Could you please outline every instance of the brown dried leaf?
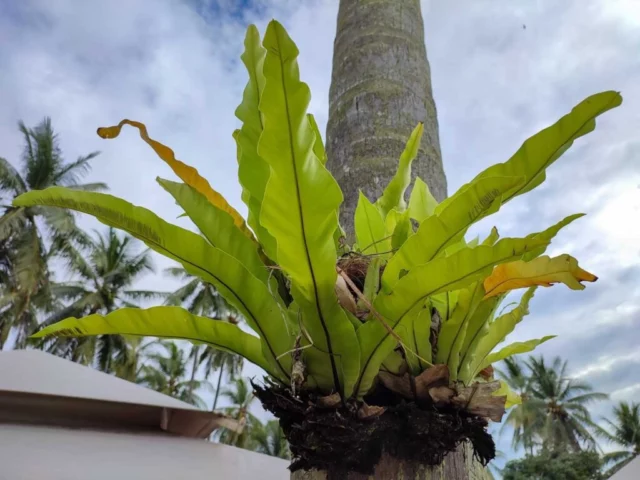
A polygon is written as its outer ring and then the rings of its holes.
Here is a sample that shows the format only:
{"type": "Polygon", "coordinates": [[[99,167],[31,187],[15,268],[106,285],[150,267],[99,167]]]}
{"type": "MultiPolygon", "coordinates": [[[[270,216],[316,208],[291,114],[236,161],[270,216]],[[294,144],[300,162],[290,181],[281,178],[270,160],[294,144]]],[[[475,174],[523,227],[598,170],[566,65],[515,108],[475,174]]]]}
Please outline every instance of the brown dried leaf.
{"type": "Polygon", "coordinates": [[[411,378],[409,372],[401,376],[395,375],[388,372],[380,371],[377,376],[387,388],[405,398],[410,399],[414,399],[413,389],[411,387],[411,378]]]}
{"type": "Polygon", "coordinates": [[[455,406],[464,409],[473,414],[488,418],[495,422],[500,422],[505,412],[505,408],[506,396],[497,396],[491,395],[500,388],[500,382],[498,381],[483,383],[476,383],[468,387],[461,386],[457,388],[457,395],[450,400],[455,406]]]}
{"type": "Polygon", "coordinates": [[[341,398],[339,393],[334,393],[330,395],[318,398],[317,402],[317,406],[321,408],[335,408],[341,404],[341,398]]]}
{"type": "Polygon", "coordinates": [[[491,364],[479,372],[479,375],[486,380],[490,380],[493,379],[494,375],[494,369],[491,364]]]}
{"type": "Polygon", "coordinates": [[[429,390],[435,387],[448,386],[449,382],[449,370],[447,365],[442,364],[438,364],[429,368],[416,377],[415,378],[415,386],[416,396],[421,399],[429,399],[429,390]]]}
{"type": "Polygon", "coordinates": [[[357,413],[359,419],[363,420],[377,417],[381,415],[385,412],[386,408],[384,407],[372,405],[363,404],[360,408],[357,413]]]}
{"type": "Polygon", "coordinates": [[[353,314],[357,314],[357,307],[356,302],[354,298],[349,289],[345,280],[342,276],[338,275],[336,281],[335,288],[335,292],[338,298],[338,300],[341,306],[353,314]]]}
{"type": "Polygon", "coordinates": [[[455,395],[455,391],[447,386],[440,386],[429,389],[429,395],[436,406],[444,406],[450,404],[452,399],[455,395]]]}

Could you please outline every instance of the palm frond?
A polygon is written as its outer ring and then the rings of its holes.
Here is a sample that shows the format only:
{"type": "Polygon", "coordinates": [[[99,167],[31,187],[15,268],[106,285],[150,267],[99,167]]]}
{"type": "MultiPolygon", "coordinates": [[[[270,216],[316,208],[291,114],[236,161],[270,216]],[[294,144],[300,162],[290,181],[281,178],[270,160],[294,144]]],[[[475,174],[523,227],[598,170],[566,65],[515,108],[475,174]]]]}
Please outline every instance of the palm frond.
{"type": "Polygon", "coordinates": [[[27,191],[26,183],[17,170],[4,158],[0,157],[0,192],[4,191],[9,193],[14,197],[27,191]]]}
{"type": "Polygon", "coordinates": [[[95,151],[90,153],[87,155],[79,157],[75,162],[68,163],[58,170],[52,182],[60,186],[75,187],[80,179],[91,171],[91,166],[89,162],[94,158],[99,155],[100,152],[95,151]]]}

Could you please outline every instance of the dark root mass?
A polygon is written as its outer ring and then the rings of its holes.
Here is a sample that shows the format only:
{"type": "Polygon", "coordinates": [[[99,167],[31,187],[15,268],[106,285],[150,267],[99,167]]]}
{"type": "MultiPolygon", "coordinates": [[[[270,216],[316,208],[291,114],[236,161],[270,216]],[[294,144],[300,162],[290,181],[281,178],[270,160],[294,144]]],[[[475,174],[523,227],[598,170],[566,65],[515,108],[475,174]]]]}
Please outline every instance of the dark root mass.
{"type": "Polygon", "coordinates": [[[256,394],[265,408],[277,417],[289,443],[293,457],[290,471],[317,469],[326,471],[337,478],[349,471],[371,475],[383,452],[402,460],[433,466],[441,464],[446,454],[455,450],[460,443],[470,440],[477,458],[484,466],[495,457],[495,444],[486,430],[487,422],[482,417],[452,408],[440,409],[432,405],[422,405],[398,399],[393,395],[379,396],[368,400],[378,405],[384,400],[385,406],[383,413],[371,415],[363,415],[362,403],[340,403],[332,408],[322,408],[319,404],[326,403],[308,392],[302,392],[300,397],[294,397],[289,389],[274,385],[262,386],[253,384],[256,394]]]}

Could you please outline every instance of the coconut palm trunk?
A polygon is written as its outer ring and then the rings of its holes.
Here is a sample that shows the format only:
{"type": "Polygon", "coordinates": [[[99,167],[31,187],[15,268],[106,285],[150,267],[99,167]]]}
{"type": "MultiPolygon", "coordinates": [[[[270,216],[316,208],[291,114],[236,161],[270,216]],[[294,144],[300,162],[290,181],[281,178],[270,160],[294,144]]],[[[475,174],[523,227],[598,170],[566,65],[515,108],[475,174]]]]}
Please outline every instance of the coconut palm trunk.
{"type": "Polygon", "coordinates": [[[221,383],[223,376],[224,371],[225,363],[223,362],[220,367],[220,369],[217,382],[216,391],[213,403],[212,410],[212,412],[216,410],[220,392],[221,387],[221,383]]]}
{"type": "MultiPolygon", "coordinates": [[[[354,231],[352,221],[360,189],[372,200],[379,197],[396,170],[399,157],[412,130],[421,121],[425,126],[421,147],[413,168],[413,175],[424,179],[437,201],[446,198],[447,190],[440,149],[437,117],[424,38],[424,29],[419,0],[340,0],[337,29],[334,50],[327,139],[328,166],[340,185],[345,197],[341,212],[341,223],[348,235],[354,231]]],[[[412,480],[427,479],[467,480],[488,478],[489,473],[473,457],[471,449],[464,444],[445,458],[443,465],[430,467],[413,462],[403,462],[384,454],[376,467],[373,478],[352,472],[347,479],[358,480],[366,478],[383,479],[400,478],[412,480]]],[[[296,471],[290,478],[297,480],[323,480],[328,478],[326,472],[313,471],[296,471]]]]}
{"type": "Polygon", "coordinates": [[[429,64],[427,59],[424,37],[424,29],[419,0],[340,0],[336,36],[334,44],[333,67],[329,104],[329,117],[327,129],[327,145],[328,167],[340,184],[345,198],[341,211],[341,224],[348,233],[352,233],[352,221],[360,189],[372,200],[377,199],[397,168],[398,159],[413,128],[422,121],[425,125],[421,148],[413,166],[413,175],[421,178],[426,182],[435,198],[440,201],[447,196],[447,187],[441,159],[436,108],[432,93],[429,64]]]}
{"type": "Polygon", "coordinates": [[[188,393],[190,395],[193,393],[195,377],[199,365],[198,361],[199,355],[199,347],[195,346],[192,352],[193,356],[193,363],[190,377],[188,393]]]}

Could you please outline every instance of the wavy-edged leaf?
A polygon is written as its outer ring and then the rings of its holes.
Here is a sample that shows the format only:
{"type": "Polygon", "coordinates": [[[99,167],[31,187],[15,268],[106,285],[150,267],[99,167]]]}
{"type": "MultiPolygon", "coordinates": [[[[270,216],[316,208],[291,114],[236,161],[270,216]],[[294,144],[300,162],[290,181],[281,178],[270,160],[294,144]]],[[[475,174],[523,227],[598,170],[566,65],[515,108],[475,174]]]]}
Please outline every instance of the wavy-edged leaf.
{"type": "MultiPolygon", "coordinates": [[[[493,245],[497,242],[500,237],[499,233],[496,227],[494,225],[491,230],[490,234],[487,237],[482,243],[484,245],[489,245],[489,246],[493,245]]],[[[545,238],[546,240],[545,236],[540,238],[545,238]]],[[[550,237],[548,240],[551,241],[550,237]]],[[[525,256],[527,255],[529,254],[525,254],[525,256]]]]}
{"type": "Polygon", "coordinates": [[[138,129],[140,136],[154,151],[161,159],[167,163],[178,177],[203,195],[214,205],[219,208],[226,211],[233,219],[236,226],[242,230],[247,237],[254,239],[253,234],[247,226],[242,216],[225,200],[223,196],[213,189],[205,178],[201,177],[196,169],[184,163],[176,158],[172,149],[150,138],[145,125],[140,122],[125,119],[115,126],[98,128],[97,132],[100,137],[104,139],[111,139],[115,138],[120,134],[121,130],[124,125],[129,125],[138,129]]]}
{"type": "Polygon", "coordinates": [[[370,202],[364,194],[360,191],[359,198],[354,217],[354,226],[357,240],[360,250],[363,254],[375,254],[388,253],[391,248],[391,242],[389,236],[386,232],[385,223],[381,212],[374,204],[370,202]]]}
{"type": "Polygon", "coordinates": [[[386,233],[387,237],[391,236],[391,250],[396,251],[407,241],[410,236],[414,234],[409,211],[400,212],[396,209],[392,209],[387,215],[385,222],[386,233]]]}
{"type": "Polygon", "coordinates": [[[500,388],[494,392],[493,391],[493,396],[502,396],[506,397],[505,405],[505,409],[508,409],[516,405],[522,404],[522,398],[510,388],[508,384],[504,380],[499,380],[500,388]]]}
{"type": "Polygon", "coordinates": [[[489,326],[495,315],[498,307],[504,298],[504,295],[501,295],[482,300],[469,320],[464,341],[461,350],[461,358],[459,367],[459,371],[462,372],[467,368],[469,368],[468,363],[471,362],[473,357],[472,352],[476,351],[478,344],[487,334],[489,330],[489,326]]]}
{"type": "Polygon", "coordinates": [[[248,82],[244,90],[242,101],[235,111],[235,115],[242,123],[241,129],[235,131],[233,135],[238,147],[238,178],[243,190],[242,197],[248,208],[248,222],[260,241],[267,256],[272,259],[276,259],[276,247],[275,240],[260,223],[261,208],[265,190],[270,174],[270,169],[267,163],[258,155],[257,148],[259,138],[263,130],[263,120],[259,108],[265,84],[263,69],[266,49],[262,46],[259,31],[254,25],[250,25],[247,30],[244,42],[244,51],[241,57],[243,63],[248,73],[248,82]]]}
{"type": "MultiPolygon", "coordinates": [[[[516,186],[503,196],[503,204],[518,195],[528,192],[542,183],[546,177],[546,169],[558,159],[565,151],[569,149],[576,139],[594,130],[596,117],[621,104],[623,99],[617,91],[606,91],[588,97],[573,108],[570,113],[564,116],[554,124],[537,133],[525,141],[515,154],[506,162],[493,165],[479,174],[468,184],[460,188],[463,189],[483,178],[494,176],[523,176],[527,179],[520,185],[516,186]]],[[[446,199],[441,206],[451,199],[446,199]]]]}
{"type": "Polygon", "coordinates": [[[250,327],[258,333],[263,342],[263,352],[268,361],[282,372],[278,378],[288,378],[292,360],[288,354],[277,360],[278,356],[291,350],[292,342],[286,324],[278,304],[265,284],[254,276],[236,259],[211,245],[198,234],[166,222],[148,210],[107,194],[80,191],[56,187],[52,187],[45,190],[28,192],[15,199],[14,204],[18,206],[43,205],[70,209],[90,214],[105,224],[122,230],[141,240],[151,248],[161,254],[177,261],[190,273],[214,285],[222,295],[242,313],[250,327]]]}
{"type": "MultiPolygon", "coordinates": [[[[399,281],[391,293],[378,295],[374,304],[375,309],[387,320],[388,326],[393,329],[404,328],[412,310],[422,308],[427,297],[440,293],[461,289],[489,274],[494,265],[518,259],[529,250],[540,246],[539,240],[527,239],[507,239],[502,240],[492,247],[482,246],[464,249],[448,257],[443,257],[416,267],[399,281]]],[[[379,369],[381,364],[396,345],[396,341],[379,321],[369,321],[357,331],[361,352],[361,375],[358,382],[357,395],[362,396],[368,392],[379,369]]]]}
{"type": "Polygon", "coordinates": [[[522,178],[506,177],[490,177],[479,181],[463,191],[459,191],[451,198],[447,208],[439,211],[442,204],[436,208],[436,213],[425,220],[418,229],[415,235],[411,236],[389,261],[382,278],[382,283],[385,291],[389,291],[397,281],[402,270],[410,270],[413,266],[423,264],[432,260],[448,246],[462,240],[465,233],[472,224],[485,216],[498,210],[500,206],[501,195],[520,182],[522,178]]]}
{"type": "Polygon", "coordinates": [[[485,361],[480,365],[479,370],[481,370],[492,364],[500,361],[512,356],[533,351],[536,348],[543,343],[556,337],[555,334],[538,339],[534,339],[523,342],[515,342],[503,348],[497,352],[493,353],[486,357],[485,361]]]}
{"type": "Polygon", "coordinates": [[[430,366],[429,364],[433,363],[432,356],[432,349],[430,340],[431,330],[431,304],[427,301],[423,307],[410,317],[407,327],[407,335],[403,335],[403,330],[399,331],[400,336],[407,345],[410,350],[405,349],[405,355],[407,363],[414,376],[419,374],[430,366]]]}
{"type": "MultiPolygon", "coordinates": [[[[369,303],[373,303],[379,291],[380,271],[384,261],[378,256],[372,258],[367,268],[364,285],[363,294],[369,303]]],[[[359,310],[366,311],[368,308],[361,299],[358,299],[357,306],[359,310]]]]}
{"type": "Polygon", "coordinates": [[[239,262],[257,278],[261,280],[266,284],[270,277],[269,272],[259,255],[257,244],[245,236],[235,225],[232,217],[225,211],[218,208],[207,200],[204,196],[188,185],[158,178],[158,183],[173,196],[177,203],[182,208],[204,236],[213,246],[236,258],[239,262]]]}
{"type": "Polygon", "coordinates": [[[427,184],[423,180],[418,177],[416,177],[409,201],[408,209],[410,217],[415,220],[420,224],[430,216],[432,215],[438,204],[437,200],[433,196],[430,191],[427,184]]]}
{"type": "Polygon", "coordinates": [[[322,164],[325,165],[327,161],[327,156],[320,131],[314,116],[310,112],[307,116],[309,124],[315,135],[315,139],[313,147],[313,151],[322,164]]]}
{"type": "Polygon", "coordinates": [[[492,274],[483,281],[486,292],[486,299],[515,289],[529,287],[534,285],[548,287],[556,283],[562,282],[572,290],[581,290],[585,288],[581,281],[595,282],[597,277],[579,267],[576,259],[566,254],[555,257],[543,256],[527,262],[520,260],[496,267],[492,274]]]}
{"type": "Polygon", "coordinates": [[[411,181],[411,164],[417,155],[424,130],[424,125],[421,121],[413,130],[400,157],[398,167],[396,172],[384,190],[382,195],[376,202],[376,206],[381,210],[383,217],[394,208],[401,212],[406,209],[406,202],[404,198],[405,193],[411,181]]]}
{"type": "Polygon", "coordinates": [[[461,350],[466,336],[468,323],[482,300],[484,293],[482,282],[478,281],[473,283],[468,287],[460,291],[457,304],[452,317],[447,321],[443,323],[438,337],[436,363],[448,365],[452,382],[457,380],[457,376],[461,350]]]}
{"type": "Polygon", "coordinates": [[[438,312],[443,323],[449,320],[454,312],[458,301],[460,291],[450,291],[434,295],[430,297],[432,305],[438,312]]]}
{"type": "Polygon", "coordinates": [[[40,338],[49,336],[62,337],[75,337],[116,334],[122,335],[147,336],[184,340],[209,344],[215,348],[237,354],[268,372],[273,376],[278,377],[272,366],[267,362],[262,353],[260,339],[243,331],[237,326],[224,321],[193,315],[181,307],[169,306],[158,306],[147,309],[131,308],[122,308],[105,315],[93,314],[80,319],[68,318],[44,328],[31,337],[40,338]]]}
{"type": "MultiPolygon", "coordinates": [[[[457,339],[456,349],[460,355],[459,361],[458,357],[454,358],[454,364],[449,365],[452,378],[457,378],[458,368],[464,364],[468,355],[469,346],[473,344],[475,346],[486,333],[489,321],[493,316],[498,305],[503,297],[501,296],[485,300],[481,298],[473,301],[473,311],[468,311],[465,319],[464,332],[461,339],[457,339]]],[[[497,228],[493,227],[490,233],[481,245],[491,246],[495,244],[499,238],[499,234],[497,228]]],[[[477,295],[484,294],[484,289],[481,285],[481,282],[477,282],[474,286],[478,289],[475,291],[477,295]]]]}
{"type": "MultiPolygon", "coordinates": [[[[544,239],[550,242],[559,232],[563,228],[584,215],[585,214],[578,214],[570,215],[554,225],[543,231],[526,236],[532,238],[544,239]]],[[[546,247],[542,247],[526,254],[523,258],[524,261],[529,261],[545,253],[546,247]]]]}
{"type": "Polygon", "coordinates": [[[291,293],[303,312],[302,320],[315,345],[304,353],[308,357],[315,354],[323,361],[312,361],[307,363],[308,370],[319,382],[323,382],[321,375],[330,370],[332,382],[319,385],[326,390],[335,390],[349,397],[359,373],[359,355],[354,328],[338,304],[334,288],[337,275],[335,268],[337,256],[334,234],[338,228],[337,212],[343,198],[338,184],[314,153],[315,136],[306,113],[310,98],[309,87],[300,81],[297,61],[298,49],[278,22],[270,21],[263,43],[268,52],[264,62],[265,87],[260,106],[264,122],[264,130],[258,145],[258,152],[271,168],[271,175],[266,189],[261,212],[261,223],[277,241],[277,262],[291,280],[291,293]]]}
{"type": "Polygon", "coordinates": [[[532,287],[523,295],[518,306],[506,314],[502,315],[496,319],[489,325],[487,334],[479,341],[475,349],[468,354],[469,362],[462,365],[459,378],[464,382],[468,383],[472,381],[485,363],[486,359],[497,345],[501,343],[515,328],[518,323],[529,313],[529,304],[535,293],[536,287],[532,287]]]}

